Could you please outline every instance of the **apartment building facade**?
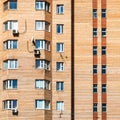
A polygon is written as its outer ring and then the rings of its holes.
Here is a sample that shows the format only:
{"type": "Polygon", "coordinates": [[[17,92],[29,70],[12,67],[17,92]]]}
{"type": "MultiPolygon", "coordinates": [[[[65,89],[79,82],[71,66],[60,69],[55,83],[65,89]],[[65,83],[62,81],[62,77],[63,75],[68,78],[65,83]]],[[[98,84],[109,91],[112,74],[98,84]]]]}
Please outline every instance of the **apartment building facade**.
{"type": "Polygon", "coordinates": [[[119,81],[120,75],[120,48],[119,35],[120,31],[119,27],[120,23],[120,1],[106,0],[53,0],[1,0],[0,3],[0,56],[0,120],[77,120],[120,120],[120,85],[119,81]]]}

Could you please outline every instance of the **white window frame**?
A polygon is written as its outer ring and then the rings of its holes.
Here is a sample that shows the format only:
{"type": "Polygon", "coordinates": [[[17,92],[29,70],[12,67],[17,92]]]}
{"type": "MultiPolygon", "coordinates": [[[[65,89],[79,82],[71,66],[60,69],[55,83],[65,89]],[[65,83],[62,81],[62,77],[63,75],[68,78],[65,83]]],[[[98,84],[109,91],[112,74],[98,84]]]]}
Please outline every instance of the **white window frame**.
{"type": "Polygon", "coordinates": [[[36,43],[35,47],[36,45],[36,49],[43,50],[51,51],[50,50],[50,42],[46,40],[38,39],[36,39],[35,45],[36,43]]]}
{"type": "Polygon", "coordinates": [[[3,82],[3,88],[6,89],[17,89],[18,86],[17,79],[9,79],[4,81],[3,82]],[[16,86],[15,88],[14,83],[16,80],[16,86]]]}
{"type": "Polygon", "coordinates": [[[50,90],[50,82],[46,80],[42,79],[36,79],[35,82],[35,88],[38,89],[43,89],[50,90]]]}
{"type": "Polygon", "coordinates": [[[18,47],[18,41],[16,40],[8,40],[4,42],[4,49],[17,49],[18,47]],[[16,48],[14,45],[16,41],[16,48]]]}
{"type": "Polygon", "coordinates": [[[64,14],[64,5],[62,4],[58,4],[57,7],[57,12],[56,10],[57,14],[64,14]]]}
{"type": "Polygon", "coordinates": [[[16,20],[9,20],[5,22],[4,23],[4,29],[5,31],[10,30],[18,30],[18,21],[16,20]]]}
{"type": "Polygon", "coordinates": [[[36,109],[39,109],[50,110],[50,101],[49,100],[45,100],[37,99],[36,101],[35,99],[36,109]],[[39,102],[41,103],[38,103],[39,102]]]}
{"type": "Polygon", "coordinates": [[[36,69],[41,69],[50,70],[50,62],[46,60],[36,59],[36,69]],[[39,66],[37,66],[37,60],[39,62],[39,66]]]}
{"type": "Polygon", "coordinates": [[[64,43],[57,43],[57,52],[64,52],[64,43]]]}
{"type": "Polygon", "coordinates": [[[57,101],[56,104],[56,110],[59,111],[64,111],[64,101],[57,101]]]}
{"type": "Polygon", "coordinates": [[[36,20],[35,22],[35,26],[36,30],[44,30],[50,32],[50,23],[49,23],[45,21],[40,20],[36,20]]]}
{"type": "Polygon", "coordinates": [[[64,91],[64,82],[60,81],[59,81],[57,82],[56,83],[56,90],[59,91],[64,91]]]}
{"type": "Polygon", "coordinates": [[[64,30],[64,24],[57,24],[57,34],[63,34],[63,30],[64,32],[63,28],[64,30]],[[59,30],[58,31],[58,29],[59,29],[59,30]]]}
{"type": "Polygon", "coordinates": [[[11,59],[4,61],[4,69],[18,69],[18,60],[16,59],[11,59]]]}
{"type": "Polygon", "coordinates": [[[6,111],[8,109],[9,110],[10,109],[17,108],[18,103],[17,100],[4,100],[3,103],[3,107],[6,111]],[[14,108],[14,101],[16,105],[14,108]]]}
{"type": "Polygon", "coordinates": [[[64,71],[64,62],[57,62],[56,65],[56,70],[60,72],[60,71],[64,71]],[[58,67],[59,67],[59,68],[58,69],[58,67]]]}
{"type": "Polygon", "coordinates": [[[49,12],[50,10],[50,4],[48,2],[44,1],[40,1],[36,0],[35,5],[36,10],[44,10],[49,12]]]}

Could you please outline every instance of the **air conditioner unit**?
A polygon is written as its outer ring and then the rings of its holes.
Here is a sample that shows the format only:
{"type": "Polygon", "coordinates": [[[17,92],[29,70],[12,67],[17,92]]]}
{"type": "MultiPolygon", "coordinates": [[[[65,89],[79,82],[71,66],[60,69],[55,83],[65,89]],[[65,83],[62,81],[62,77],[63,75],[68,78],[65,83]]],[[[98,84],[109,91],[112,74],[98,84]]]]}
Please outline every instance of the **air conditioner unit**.
{"type": "Polygon", "coordinates": [[[34,55],[40,55],[40,50],[36,49],[34,51],[34,55]]]}
{"type": "Polygon", "coordinates": [[[15,114],[19,113],[18,112],[18,110],[19,109],[16,108],[12,109],[12,113],[15,114]]]}
{"type": "Polygon", "coordinates": [[[13,30],[12,33],[13,31],[13,35],[18,35],[19,34],[18,30],[13,30]]]}

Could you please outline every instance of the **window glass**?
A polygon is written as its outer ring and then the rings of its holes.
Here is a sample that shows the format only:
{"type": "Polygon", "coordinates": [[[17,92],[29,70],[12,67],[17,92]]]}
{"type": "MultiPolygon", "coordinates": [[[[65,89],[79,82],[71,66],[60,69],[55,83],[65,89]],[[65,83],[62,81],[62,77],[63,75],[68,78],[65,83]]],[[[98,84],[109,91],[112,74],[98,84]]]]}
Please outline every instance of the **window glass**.
{"type": "Polygon", "coordinates": [[[64,5],[57,5],[57,14],[63,14],[64,12],[64,5]]]}
{"type": "Polygon", "coordinates": [[[102,9],[102,18],[106,18],[106,9],[102,9]]]}
{"type": "Polygon", "coordinates": [[[97,18],[97,9],[93,9],[93,18],[97,18]]]}
{"type": "Polygon", "coordinates": [[[17,100],[5,100],[4,102],[3,100],[4,108],[5,109],[10,109],[17,108],[17,100]]]}
{"type": "Polygon", "coordinates": [[[93,65],[93,74],[97,74],[97,65],[93,65]]]}
{"type": "Polygon", "coordinates": [[[18,41],[16,40],[8,40],[4,42],[4,49],[17,49],[18,47],[18,41]]]}
{"type": "Polygon", "coordinates": [[[57,52],[64,52],[64,43],[57,43],[57,52]]]}
{"type": "Polygon", "coordinates": [[[65,90],[64,89],[64,82],[57,82],[56,85],[56,90],[61,91],[65,90]]]}
{"type": "Polygon", "coordinates": [[[63,34],[63,24],[57,24],[57,33],[59,34],[63,34]]]}
{"type": "Polygon", "coordinates": [[[57,69],[56,67],[57,71],[63,71],[64,69],[64,63],[62,62],[57,62],[57,69]]]}
{"type": "Polygon", "coordinates": [[[106,103],[102,103],[102,112],[106,112],[106,103]]]}
{"type": "Polygon", "coordinates": [[[4,61],[3,65],[4,63],[4,69],[17,69],[18,67],[18,61],[13,59],[14,60],[10,59],[12,60],[8,60],[4,61]]]}
{"type": "Polygon", "coordinates": [[[94,103],[93,106],[93,112],[97,112],[97,103],[94,103]]]}
{"type": "Polygon", "coordinates": [[[17,9],[17,0],[10,0],[10,9],[17,9]]]}
{"type": "Polygon", "coordinates": [[[56,106],[56,110],[60,110],[58,111],[63,110],[64,110],[64,102],[62,101],[57,101],[56,106]]]}
{"type": "Polygon", "coordinates": [[[97,37],[97,28],[93,28],[93,37],[97,37]]]}

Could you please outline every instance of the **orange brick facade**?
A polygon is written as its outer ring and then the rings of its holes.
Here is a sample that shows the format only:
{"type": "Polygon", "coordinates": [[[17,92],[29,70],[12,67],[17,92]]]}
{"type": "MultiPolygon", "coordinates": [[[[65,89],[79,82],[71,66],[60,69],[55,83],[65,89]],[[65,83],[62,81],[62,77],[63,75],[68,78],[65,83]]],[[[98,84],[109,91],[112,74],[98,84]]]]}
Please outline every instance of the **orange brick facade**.
{"type": "Polygon", "coordinates": [[[120,120],[120,84],[119,80],[120,76],[120,48],[119,35],[120,31],[119,27],[120,23],[120,1],[106,0],[84,0],[86,1],[78,0],[17,0],[17,8],[13,9],[10,8],[10,4],[14,4],[15,0],[1,0],[0,3],[0,53],[0,120],[120,120]],[[38,39],[45,40],[44,44],[49,43],[49,49],[38,49],[39,55],[35,56],[36,43],[38,39]],[[49,89],[45,88],[36,88],[36,80],[44,80],[49,82],[49,89]],[[18,21],[18,30],[19,34],[13,36],[13,31],[12,29],[13,23],[8,23],[12,21],[18,21]],[[47,109],[47,104],[45,103],[44,108],[37,108],[37,100],[43,100],[44,102],[49,102],[49,108],[47,109]],[[45,22],[45,26],[44,30],[36,30],[36,23],[40,21],[45,22]],[[17,88],[12,89],[9,82],[5,85],[5,81],[17,80],[17,88]],[[13,114],[13,103],[9,100],[17,100],[17,114],[13,114]],[[36,10],[36,1],[46,6],[43,10],[36,10]],[[44,61],[43,69],[37,69],[36,65],[39,60],[44,61]],[[17,69],[9,69],[14,64],[9,60],[17,60],[17,69]],[[64,44],[64,50],[59,53],[57,46],[59,44],[64,44]],[[12,48],[14,44],[9,42],[10,40],[14,41],[17,40],[17,49],[12,48]],[[59,14],[58,7],[63,5],[63,13],[59,14]],[[57,107],[57,103],[61,103],[63,108],[61,110],[57,107]],[[57,83],[63,84],[62,90],[57,87],[57,83]],[[62,66],[60,72],[58,69],[58,62],[62,66]],[[94,35],[93,28],[97,29],[97,35],[94,35]],[[106,10],[106,16],[102,16],[102,11],[106,10]],[[97,15],[93,17],[93,10],[97,11],[97,15]],[[61,25],[59,29],[62,29],[59,34],[58,31],[57,25],[61,25]],[[104,28],[106,34],[105,36],[102,30],[104,28]],[[47,5],[49,5],[49,9],[48,11],[47,5]],[[95,47],[97,51],[93,51],[95,47]],[[44,4],[40,2],[46,2],[44,4]],[[9,87],[6,89],[3,87],[9,87]],[[49,29],[48,25],[49,22],[49,29]]]}

